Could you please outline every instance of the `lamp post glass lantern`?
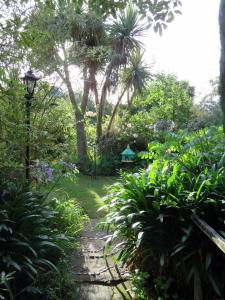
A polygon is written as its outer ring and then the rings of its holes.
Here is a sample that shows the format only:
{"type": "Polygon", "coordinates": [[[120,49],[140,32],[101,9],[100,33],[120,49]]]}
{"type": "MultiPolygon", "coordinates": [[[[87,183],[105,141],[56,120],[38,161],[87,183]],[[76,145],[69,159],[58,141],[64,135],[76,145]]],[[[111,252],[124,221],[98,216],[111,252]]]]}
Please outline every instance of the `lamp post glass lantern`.
{"type": "Polygon", "coordinates": [[[27,181],[29,182],[30,180],[30,119],[31,105],[31,101],[33,97],[35,87],[39,78],[35,76],[32,70],[30,68],[30,70],[26,72],[24,77],[22,79],[26,88],[25,103],[25,123],[26,135],[25,154],[25,176],[27,181]]]}
{"type": "Polygon", "coordinates": [[[31,69],[29,69],[25,74],[25,75],[22,79],[24,83],[25,87],[26,85],[27,94],[28,96],[32,96],[38,80],[39,80],[39,78],[35,76],[35,75],[31,69]]]}

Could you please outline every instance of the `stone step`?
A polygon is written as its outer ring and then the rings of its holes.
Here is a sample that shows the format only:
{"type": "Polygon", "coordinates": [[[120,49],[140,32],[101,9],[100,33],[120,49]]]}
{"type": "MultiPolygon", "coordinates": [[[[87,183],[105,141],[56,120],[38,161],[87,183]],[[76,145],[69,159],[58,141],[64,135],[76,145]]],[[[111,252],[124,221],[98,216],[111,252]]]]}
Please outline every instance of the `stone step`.
{"type": "Polygon", "coordinates": [[[91,284],[105,286],[109,286],[114,287],[122,283],[130,281],[129,280],[129,278],[125,279],[127,278],[114,278],[116,279],[107,280],[101,279],[85,280],[75,280],[75,282],[79,283],[88,284],[86,283],[91,284]]]}
{"type": "Polygon", "coordinates": [[[106,267],[105,267],[94,272],[91,272],[86,269],[80,268],[80,270],[79,271],[76,267],[76,272],[74,272],[72,273],[76,276],[99,276],[101,275],[110,273],[110,274],[112,277],[115,273],[115,277],[116,276],[120,275],[118,274],[125,275],[129,274],[129,272],[127,272],[117,267],[116,269],[115,265],[111,265],[106,267]]]}
{"type": "Polygon", "coordinates": [[[130,292],[126,292],[126,284],[129,283],[130,276],[126,269],[115,266],[113,259],[113,255],[116,255],[116,252],[105,255],[104,252],[104,245],[107,238],[107,233],[96,228],[97,220],[91,220],[91,224],[86,224],[81,236],[79,249],[75,250],[72,262],[74,278],[77,294],[77,299],[86,300],[111,300],[132,299],[128,297],[130,292]],[[123,293],[121,289],[125,290],[123,293]]]}
{"type": "MultiPolygon", "coordinates": [[[[76,283],[75,299],[80,300],[116,300],[131,299],[129,298],[124,298],[119,292],[116,287],[107,286],[90,284],[88,283],[76,283]]],[[[119,290],[122,291],[123,294],[127,296],[127,294],[123,287],[124,286],[118,285],[119,290]]]]}

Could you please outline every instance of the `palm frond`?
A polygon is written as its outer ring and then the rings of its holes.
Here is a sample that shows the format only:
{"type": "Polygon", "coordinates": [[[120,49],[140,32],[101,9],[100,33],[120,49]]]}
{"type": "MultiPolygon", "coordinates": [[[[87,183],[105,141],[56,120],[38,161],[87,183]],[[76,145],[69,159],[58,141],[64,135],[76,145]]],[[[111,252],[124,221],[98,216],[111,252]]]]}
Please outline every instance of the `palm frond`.
{"type": "Polygon", "coordinates": [[[109,35],[114,52],[122,56],[125,55],[129,55],[133,49],[139,49],[143,46],[139,39],[144,33],[147,27],[142,21],[137,10],[130,4],[124,12],[120,14],[116,20],[109,26],[109,35]]]}
{"type": "Polygon", "coordinates": [[[130,88],[132,88],[134,92],[134,94],[142,94],[143,92],[146,88],[148,83],[152,78],[153,76],[150,71],[150,67],[146,65],[145,64],[143,58],[144,53],[142,52],[138,49],[138,50],[133,51],[130,58],[130,62],[128,66],[124,71],[122,75],[122,78],[123,84],[130,88]]]}

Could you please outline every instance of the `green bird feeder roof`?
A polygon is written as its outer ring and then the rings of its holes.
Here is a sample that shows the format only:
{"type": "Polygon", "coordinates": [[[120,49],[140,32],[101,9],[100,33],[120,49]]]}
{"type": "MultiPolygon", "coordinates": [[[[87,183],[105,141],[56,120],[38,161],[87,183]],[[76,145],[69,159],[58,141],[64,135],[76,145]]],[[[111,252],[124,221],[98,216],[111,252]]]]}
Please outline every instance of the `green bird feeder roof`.
{"type": "Polygon", "coordinates": [[[135,153],[131,150],[129,144],[126,149],[120,154],[125,155],[131,156],[129,155],[135,155],[135,153]]]}

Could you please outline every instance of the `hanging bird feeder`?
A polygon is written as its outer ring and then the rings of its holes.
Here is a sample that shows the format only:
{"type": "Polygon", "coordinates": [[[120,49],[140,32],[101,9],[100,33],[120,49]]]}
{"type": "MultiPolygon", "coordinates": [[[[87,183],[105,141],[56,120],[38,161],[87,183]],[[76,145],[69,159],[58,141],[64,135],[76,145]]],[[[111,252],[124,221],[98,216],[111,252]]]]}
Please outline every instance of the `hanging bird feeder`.
{"type": "Polygon", "coordinates": [[[131,149],[129,145],[127,145],[127,148],[121,153],[122,157],[122,160],[120,161],[128,163],[133,163],[135,159],[135,154],[131,149]]]}

